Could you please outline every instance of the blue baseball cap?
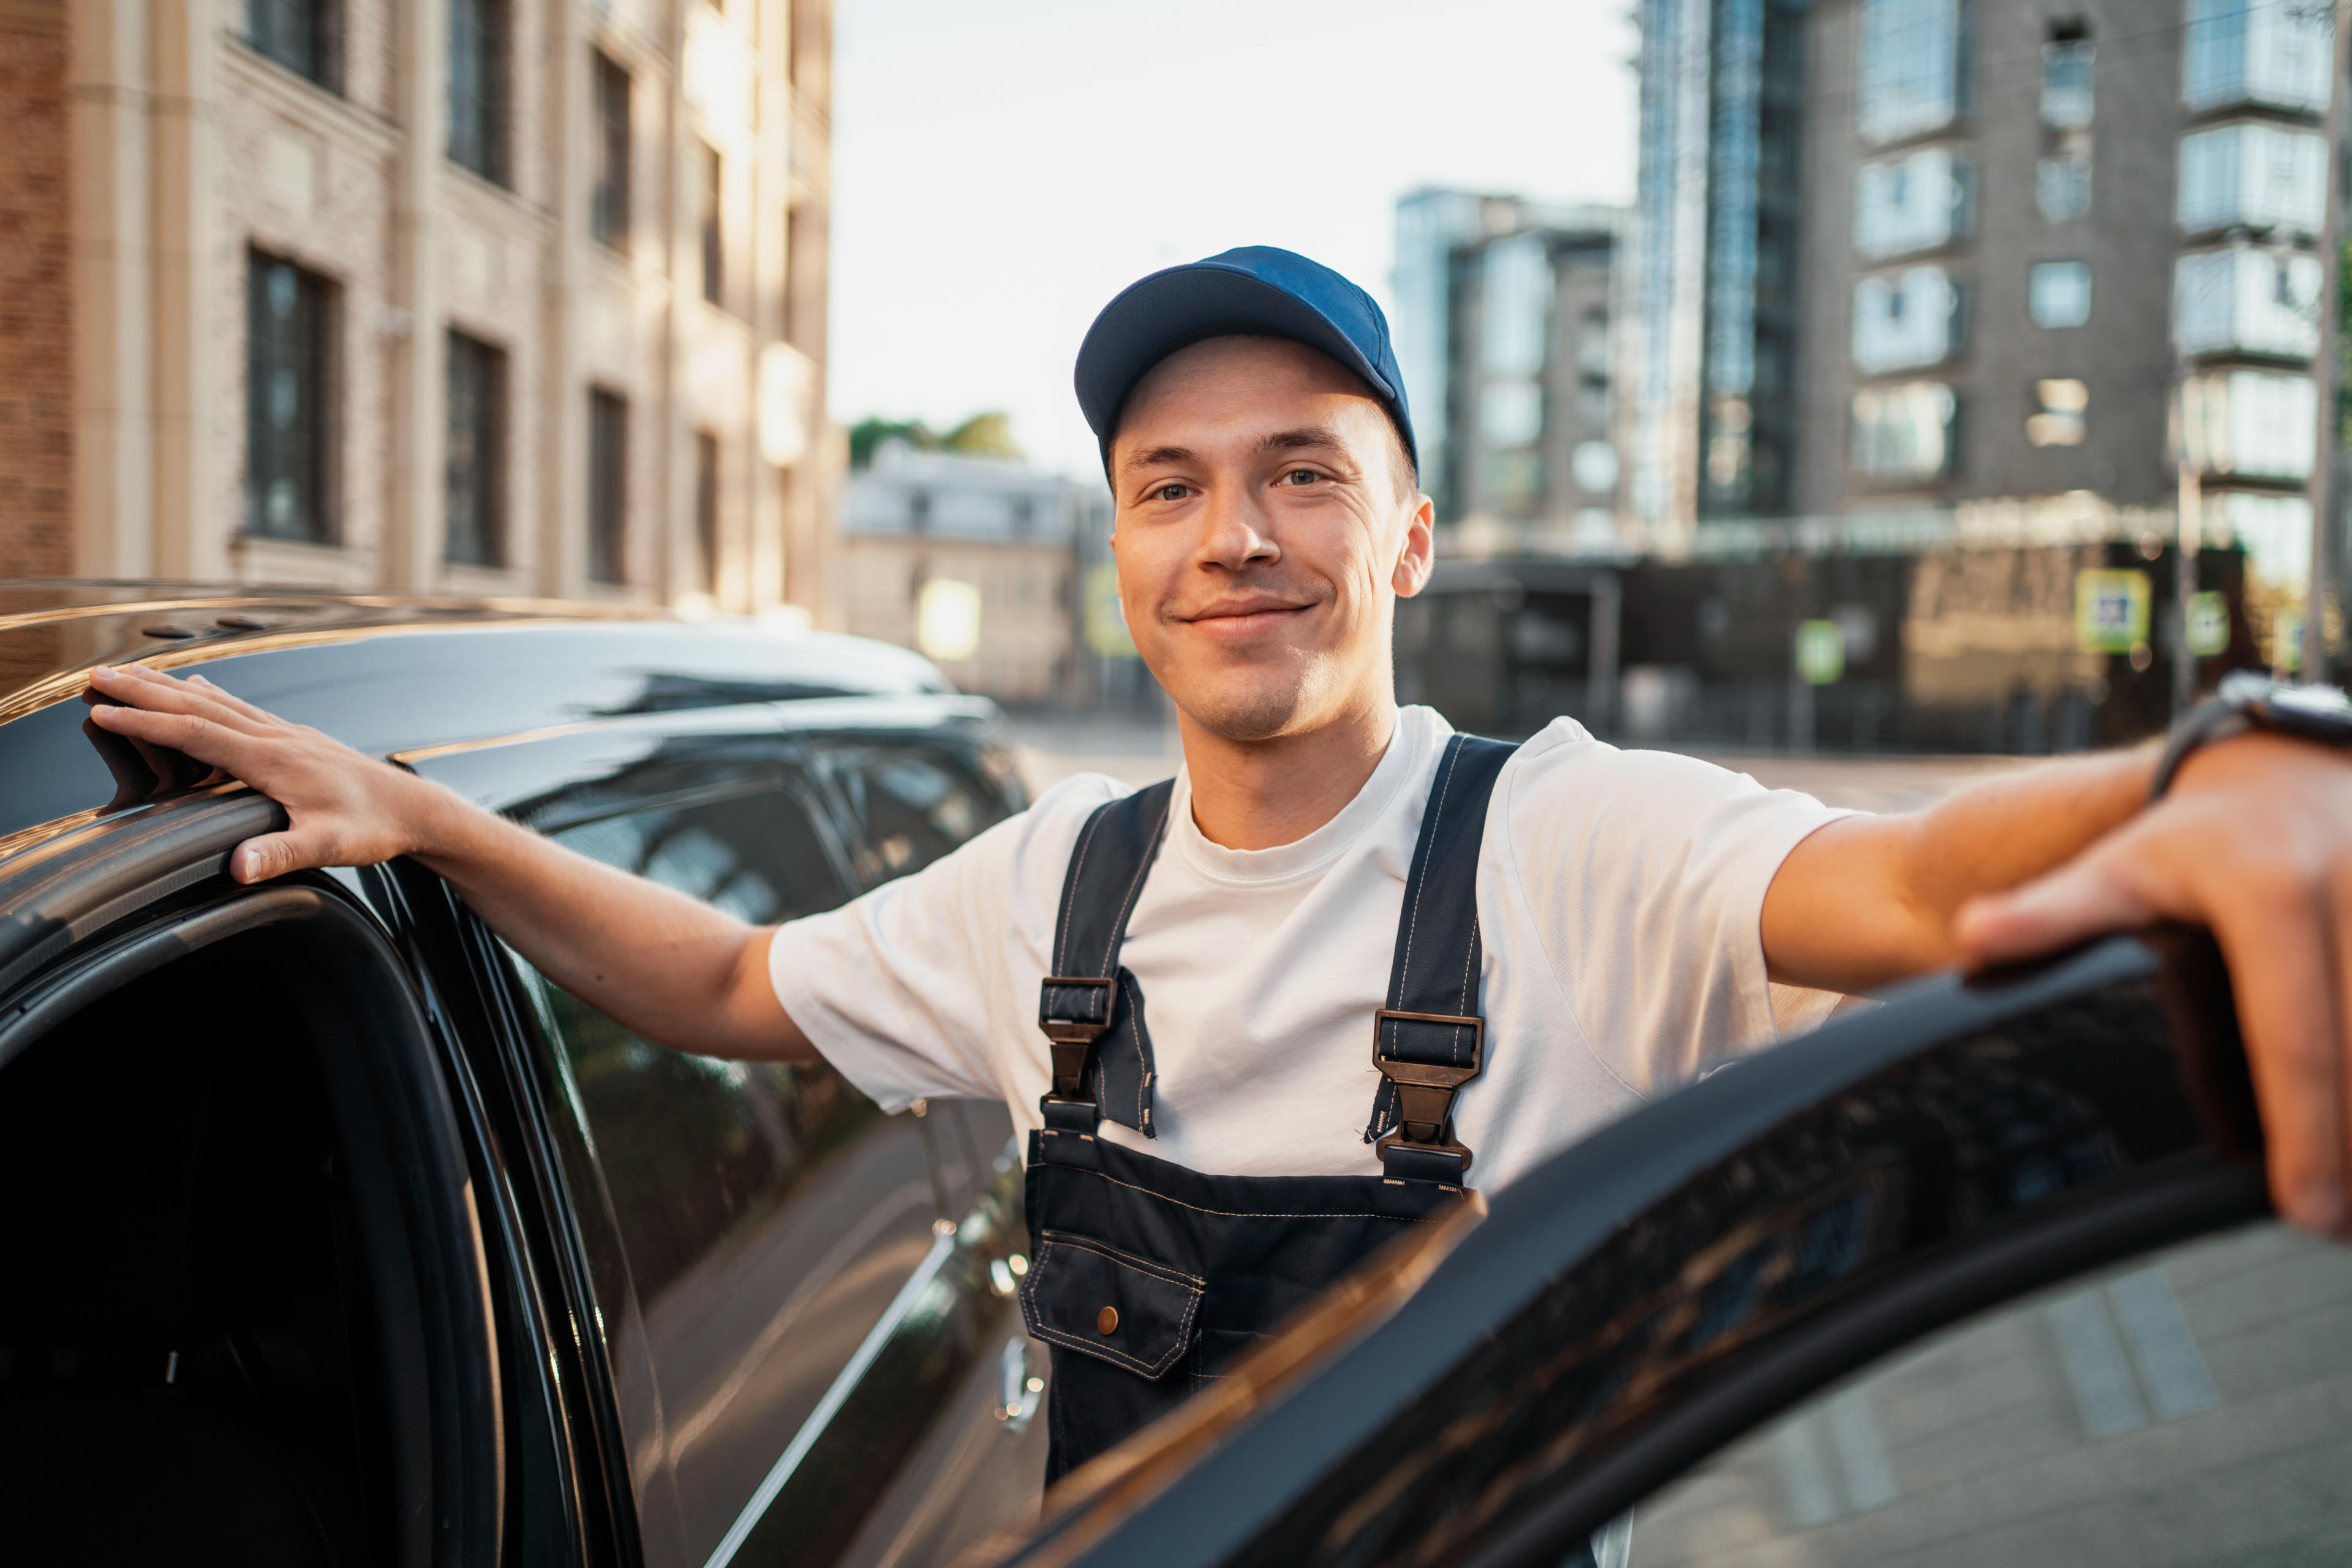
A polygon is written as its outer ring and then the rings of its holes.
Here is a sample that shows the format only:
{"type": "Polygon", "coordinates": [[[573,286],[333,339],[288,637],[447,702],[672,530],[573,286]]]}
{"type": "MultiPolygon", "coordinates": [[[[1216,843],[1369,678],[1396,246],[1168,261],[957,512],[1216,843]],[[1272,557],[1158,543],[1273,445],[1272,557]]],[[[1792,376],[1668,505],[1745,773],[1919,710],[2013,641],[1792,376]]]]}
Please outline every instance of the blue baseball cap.
{"type": "Polygon", "coordinates": [[[1127,288],[1101,310],[1080,346],[1075,374],[1077,398],[1108,468],[1111,442],[1124,402],[1139,381],[1161,360],[1193,342],[1227,334],[1267,335],[1296,341],[1324,353],[1361,377],[1388,410],[1415,467],[1419,462],[1402,378],[1397,364],[1385,316],[1367,292],[1327,267],[1286,249],[1246,246],[1150,275],[1127,288]]]}

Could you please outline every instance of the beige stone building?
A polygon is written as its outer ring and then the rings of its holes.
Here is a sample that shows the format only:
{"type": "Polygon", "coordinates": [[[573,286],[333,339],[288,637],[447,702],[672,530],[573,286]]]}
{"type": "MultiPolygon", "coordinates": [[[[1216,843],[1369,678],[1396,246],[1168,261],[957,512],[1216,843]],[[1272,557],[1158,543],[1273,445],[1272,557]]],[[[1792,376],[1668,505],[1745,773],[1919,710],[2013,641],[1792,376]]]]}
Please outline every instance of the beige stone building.
{"type": "Polygon", "coordinates": [[[660,602],[752,614],[797,604],[827,622],[827,538],[841,444],[823,422],[831,0],[157,0],[150,5],[0,0],[0,573],[240,581],[341,588],[660,602]]]}

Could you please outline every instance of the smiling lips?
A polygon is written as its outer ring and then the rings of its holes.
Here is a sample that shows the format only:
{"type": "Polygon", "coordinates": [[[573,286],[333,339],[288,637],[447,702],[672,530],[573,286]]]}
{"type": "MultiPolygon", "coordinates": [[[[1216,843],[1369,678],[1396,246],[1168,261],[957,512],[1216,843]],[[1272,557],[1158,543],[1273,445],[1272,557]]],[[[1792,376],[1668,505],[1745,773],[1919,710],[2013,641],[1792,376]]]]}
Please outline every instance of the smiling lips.
{"type": "Polygon", "coordinates": [[[1215,601],[1195,613],[1177,617],[1207,635],[1223,640],[1246,640],[1273,631],[1310,606],[1265,595],[1215,601]]]}

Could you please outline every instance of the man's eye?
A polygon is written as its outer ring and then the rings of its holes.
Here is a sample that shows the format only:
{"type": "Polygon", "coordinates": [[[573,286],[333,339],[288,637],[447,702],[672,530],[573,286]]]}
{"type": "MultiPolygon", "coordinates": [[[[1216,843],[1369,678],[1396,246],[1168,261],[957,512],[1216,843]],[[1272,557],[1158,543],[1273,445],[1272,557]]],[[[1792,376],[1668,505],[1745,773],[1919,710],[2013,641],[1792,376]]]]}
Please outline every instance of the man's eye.
{"type": "Polygon", "coordinates": [[[1171,482],[1154,489],[1152,499],[1166,501],[1181,500],[1189,492],[1189,487],[1179,482],[1171,482]]]}
{"type": "Polygon", "coordinates": [[[1317,471],[1305,468],[1300,468],[1288,471],[1284,477],[1283,482],[1294,486],[1301,486],[1312,484],[1318,481],[1321,477],[1317,471]]]}

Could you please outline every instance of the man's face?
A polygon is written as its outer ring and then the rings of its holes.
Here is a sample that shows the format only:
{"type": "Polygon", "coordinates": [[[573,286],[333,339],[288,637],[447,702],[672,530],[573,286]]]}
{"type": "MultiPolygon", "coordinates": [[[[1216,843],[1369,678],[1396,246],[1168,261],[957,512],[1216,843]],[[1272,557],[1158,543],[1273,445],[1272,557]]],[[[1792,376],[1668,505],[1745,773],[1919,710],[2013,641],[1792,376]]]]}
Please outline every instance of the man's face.
{"type": "Polygon", "coordinates": [[[1227,336],[1192,344],[1157,364],[1130,394],[1110,454],[1118,585],[1129,626],[1147,664],[1188,719],[1229,740],[1257,741],[1314,730],[1359,707],[1388,700],[1392,689],[1390,633],[1394,596],[1416,594],[1429,574],[1431,504],[1413,490],[1388,417],[1360,380],[1319,352],[1283,340],[1227,336]]]}

